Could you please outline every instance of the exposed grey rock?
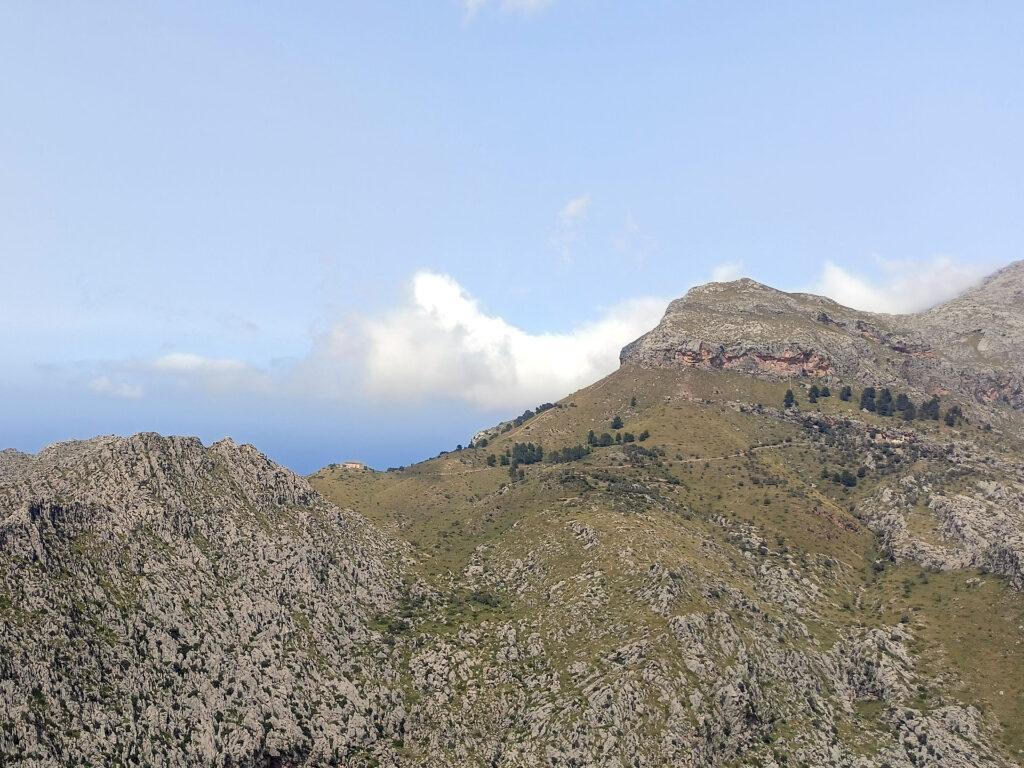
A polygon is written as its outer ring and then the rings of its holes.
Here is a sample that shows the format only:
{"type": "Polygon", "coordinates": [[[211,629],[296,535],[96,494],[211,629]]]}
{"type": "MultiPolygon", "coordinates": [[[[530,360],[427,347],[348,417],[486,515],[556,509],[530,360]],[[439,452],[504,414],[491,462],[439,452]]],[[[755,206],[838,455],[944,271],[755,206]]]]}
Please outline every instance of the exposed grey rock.
{"type": "Polygon", "coordinates": [[[878,533],[884,546],[897,558],[912,561],[937,570],[975,568],[1004,576],[1015,589],[1024,590],[1024,478],[1013,479],[1012,468],[1003,465],[1001,480],[987,479],[990,469],[984,464],[970,468],[976,479],[959,493],[944,493],[935,490],[915,476],[905,476],[897,486],[886,487],[860,505],[861,513],[872,529],[878,533]]]}
{"type": "Polygon", "coordinates": [[[1002,403],[1024,409],[1024,262],[1015,262],[955,299],[927,311],[911,315],[888,315],[856,311],[823,297],[775,290],[749,279],[698,286],[670,304],[659,326],[622,349],[621,362],[648,367],[692,367],[741,371],[767,377],[801,376],[829,380],[855,380],[882,386],[907,385],[919,394],[954,394],[965,402],[983,405],[1002,403]]]}
{"type": "Polygon", "coordinates": [[[302,479],[269,461],[254,448],[223,440],[206,449],[198,440],[145,434],[126,439],[112,437],[52,446],[0,479],[0,704],[0,753],[10,765],[262,766],[308,760],[320,763],[364,751],[390,753],[404,722],[391,664],[370,624],[372,617],[393,605],[400,587],[388,544],[359,517],[330,506],[302,479]]]}

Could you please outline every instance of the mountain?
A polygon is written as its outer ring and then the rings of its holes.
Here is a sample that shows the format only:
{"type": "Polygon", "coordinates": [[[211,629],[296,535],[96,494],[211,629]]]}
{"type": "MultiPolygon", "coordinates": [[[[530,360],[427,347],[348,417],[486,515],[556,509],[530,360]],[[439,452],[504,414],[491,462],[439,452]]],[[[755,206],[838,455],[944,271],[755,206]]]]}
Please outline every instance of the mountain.
{"type": "Polygon", "coordinates": [[[247,446],[144,435],[57,445],[36,455],[0,452],[0,699],[0,755],[18,765],[455,766],[755,766],[958,767],[1024,765],[1024,414],[1013,388],[1021,377],[1023,271],[1019,262],[941,307],[909,317],[861,313],[819,297],[779,292],[748,280],[702,286],[671,305],[659,326],[623,350],[620,370],[579,392],[480,433],[471,447],[389,472],[354,472],[330,465],[304,481],[247,446]]]}
{"type": "Polygon", "coordinates": [[[0,615],[3,619],[0,649],[0,754],[4,765],[207,765],[262,766],[324,761],[396,736],[401,708],[387,659],[374,649],[372,622],[400,599],[401,585],[391,545],[360,517],[327,504],[303,479],[269,461],[255,449],[225,440],[206,448],[197,440],[143,434],[127,439],[112,437],[56,445],[34,456],[5,453],[0,468],[0,615]]]}
{"type": "Polygon", "coordinates": [[[621,361],[648,367],[692,366],[710,370],[739,370],[757,375],[837,377],[886,386],[909,386],[915,393],[954,393],[974,405],[1006,403],[1019,410],[1024,404],[1024,261],[1017,261],[960,296],[928,311],[910,315],[886,315],[854,311],[820,296],[784,293],[747,279],[726,283],[713,283],[692,289],[685,297],[671,303],[660,325],[622,350],[621,361]]]}

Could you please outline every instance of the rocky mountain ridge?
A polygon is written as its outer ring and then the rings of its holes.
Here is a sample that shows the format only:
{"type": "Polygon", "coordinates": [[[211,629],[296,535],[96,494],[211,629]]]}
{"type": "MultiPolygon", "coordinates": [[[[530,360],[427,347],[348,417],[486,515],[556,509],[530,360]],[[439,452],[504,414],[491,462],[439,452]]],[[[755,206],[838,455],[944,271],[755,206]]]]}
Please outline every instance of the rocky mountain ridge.
{"type": "Polygon", "coordinates": [[[690,366],[710,370],[736,370],[755,375],[775,377],[807,376],[829,380],[853,380],[883,386],[908,386],[920,393],[955,393],[977,407],[1004,403],[1020,410],[1024,405],[1024,260],[1009,265],[961,295],[927,311],[910,315],[889,315],[856,311],[817,295],[780,292],[749,279],[699,286],[670,304],[659,326],[622,349],[621,363],[652,367],[690,366]]]}
{"type": "Polygon", "coordinates": [[[35,456],[7,454],[0,477],[0,608],[5,620],[0,639],[0,753],[9,765],[285,765],[290,760],[327,761],[357,745],[369,748],[401,723],[401,707],[389,686],[388,660],[374,659],[371,679],[360,666],[361,646],[374,638],[368,622],[395,603],[401,585],[391,546],[358,515],[331,507],[301,478],[274,464],[252,447],[225,440],[206,448],[198,439],[141,434],[129,438],[107,437],[54,445],[35,456]]]}

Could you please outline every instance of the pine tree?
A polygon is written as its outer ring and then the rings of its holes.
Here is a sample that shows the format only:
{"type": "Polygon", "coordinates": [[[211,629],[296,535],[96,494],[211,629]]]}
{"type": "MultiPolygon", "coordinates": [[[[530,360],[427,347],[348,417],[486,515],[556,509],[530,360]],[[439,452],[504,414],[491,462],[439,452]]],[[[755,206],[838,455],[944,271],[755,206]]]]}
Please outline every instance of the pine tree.
{"type": "Polygon", "coordinates": [[[810,403],[816,403],[819,397],[820,391],[817,385],[812,385],[809,390],[808,395],[808,399],[810,403]]]}
{"type": "Polygon", "coordinates": [[[852,388],[849,386],[842,386],[840,393],[840,399],[843,401],[850,401],[852,398],[852,388]]]}
{"type": "Polygon", "coordinates": [[[944,420],[945,424],[950,427],[956,426],[957,422],[962,418],[962,410],[959,405],[954,405],[948,409],[945,415],[944,420]]]}
{"type": "Polygon", "coordinates": [[[793,392],[791,389],[787,389],[784,399],[783,404],[786,409],[794,407],[795,403],[795,397],[793,392]]]}
{"type": "Polygon", "coordinates": [[[512,449],[512,458],[513,464],[531,464],[539,462],[543,459],[543,450],[541,446],[531,443],[514,443],[512,449]]]}
{"type": "Polygon", "coordinates": [[[621,429],[624,425],[623,421],[619,415],[613,417],[610,425],[611,429],[616,430],[621,429]]]}
{"type": "Polygon", "coordinates": [[[924,420],[938,420],[940,416],[940,402],[938,396],[934,396],[922,404],[918,411],[918,418],[924,420]]]}
{"type": "Polygon", "coordinates": [[[638,439],[641,442],[646,441],[650,436],[649,431],[645,429],[639,434],[638,439]]]}
{"type": "Polygon", "coordinates": [[[876,409],[876,391],[874,387],[866,387],[862,392],[860,400],[860,408],[873,413],[876,409]]]}
{"type": "Polygon", "coordinates": [[[830,389],[827,385],[822,387],[820,394],[820,396],[826,398],[831,397],[831,393],[830,389]]]}
{"type": "Polygon", "coordinates": [[[492,467],[496,465],[497,461],[496,457],[493,453],[488,456],[486,460],[487,466],[492,467]]]}
{"type": "Polygon", "coordinates": [[[886,416],[892,415],[893,411],[893,400],[891,391],[887,388],[883,388],[879,394],[876,403],[876,411],[879,415],[886,416]]]}

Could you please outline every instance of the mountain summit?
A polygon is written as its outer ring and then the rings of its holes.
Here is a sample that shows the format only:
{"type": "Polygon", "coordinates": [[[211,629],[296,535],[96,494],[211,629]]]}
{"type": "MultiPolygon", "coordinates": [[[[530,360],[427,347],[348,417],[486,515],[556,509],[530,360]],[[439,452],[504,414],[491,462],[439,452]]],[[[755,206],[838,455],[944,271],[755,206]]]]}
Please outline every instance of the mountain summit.
{"type": "Polygon", "coordinates": [[[766,377],[802,376],[843,378],[890,387],[908,387],[917,393],[954,393],[980,406],[1001,402],[1024,409],[1024,260],[1006,267],[957,298],[922,313],[904,315],[868,313],[850,309],[824,297],[799,293],[784,293],[748,279],[698,286],[670,304],[659,326],[622,349],[620,362],[645,367],[695,367],[707,370],[735,370],[766,377]]]}

